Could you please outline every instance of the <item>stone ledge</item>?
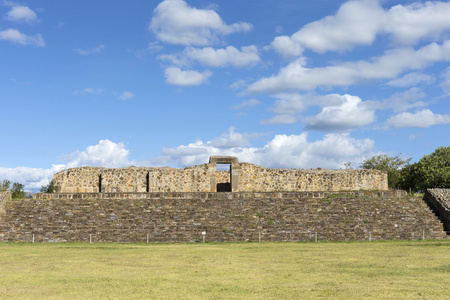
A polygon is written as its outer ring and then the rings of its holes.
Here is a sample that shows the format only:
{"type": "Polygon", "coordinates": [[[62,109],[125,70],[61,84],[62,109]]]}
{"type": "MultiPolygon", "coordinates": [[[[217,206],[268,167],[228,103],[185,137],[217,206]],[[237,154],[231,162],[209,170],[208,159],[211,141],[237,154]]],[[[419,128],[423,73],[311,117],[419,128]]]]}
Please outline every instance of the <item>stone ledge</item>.
{"type": "Polygon", "coordinates": [[[142,193],[141,192],[135,193],[131,192],[125,193],[35,193],[32,199],[225,199],[253,199],[257,198],[266,199],[271,199],[314,198],[326,198],[332,195],[338,195],[354,197],[376,197],[381,198],[404,197],[407,195],[407,191],[397,190],[391,190],[387,191],[351,191],[329,192],[320,191],[314,192],[223,192],[219,193],[201,192],[172,192],[162,193],[158,192],[142,193]]]}

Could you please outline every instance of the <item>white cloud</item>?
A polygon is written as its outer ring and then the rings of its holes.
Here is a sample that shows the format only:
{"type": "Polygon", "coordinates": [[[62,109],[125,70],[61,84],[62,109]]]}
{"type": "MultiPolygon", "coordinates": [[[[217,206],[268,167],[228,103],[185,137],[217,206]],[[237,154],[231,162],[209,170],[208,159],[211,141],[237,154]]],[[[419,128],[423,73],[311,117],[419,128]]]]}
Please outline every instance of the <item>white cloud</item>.
{"type": "Polygon", "coordinates": [[[228,148],[245,147],[250,145],[250,140],[261,135],[259,134],[252,134],[235,132],[235,128],[231,127],[228,133],[224,133],[220,136],[215,138],[208,143],[208,145],[217,148],[221,149],[228,148]]]}
{"type": "Polygon", "coordinates": [[[26,6],[13,6],[11,10],[9,11],[7,16],[7,20],[15,22],[24,22],[31,23],[35,21],[37,21],[37,16],[35,12],[28,7],[26,6]]]}
{"type": "Polygon", "coordinates": [[[450,30],[450,2],[436,2],[414,3],[406,6],[397,5],[388,10],[382,8],[378,0],[362,0],[360,1],[348,1],[342,4],[336,14],[305,25],[290,37],[286,36],[280,36],[275,38],[271,45],[275,50],[284,56],[299,56],[306,48],[322,54],[327,51],[340,51],[349,50],[358,45],[369,45],[373,43],[378,35],[388,35],[395,44],[412,45],[422,40],[432,40],[437,41],[446,31],[450,30]]]}
{"type": "Polygon", "coordinates": [[[394,128],[412,127],[415,128],[427,128],[434,125],[445,124],[450,123],[450,115],[434,114],[431,110],[427,109],[422,110],[415,113],[404,112],[392,117],[387,120],[387,125],[394,128]]]}
{"type": "Polygon", "coordinates": [[[305,118],[307,129],[311,129],[330,132],[343,132],[356,129],[372,123],[375,119],[375,115],[373,110],[368,109],[359,97],[348,95],[347,94],[342,96],[338,95],[342,101],[337,105],[323,107],[319,113],[314,116],[308,117],[305,118]]]}
{"type": "Polygon", "coordinates": [[[131,164],[131,163],[128,159],[129,150],[127,150],[122,142],[116,143],[110,141],[107,139],[105,140],[100,140],[98,144],[93,146],[88,146],[85,151],[80,152],[78,151],[68,155],[66,158],[67,162],[66,167],[69,168],[85,166],[109,167],[112,168],[124,167],[131,164]]]}
{"type": "MultiPolygon", "coordinates": [[[[379,1],[364,0],[362,1],[349,1],[343,4],[335,15],[326,17],[318,21],[313,22],[306,25],[300,30],[291,36],[291,41],[288,41],[285,36],[283,44],[293,44],[288,47],[288,51],[295,47],[308,48],[320,53],[331,50],[344,50],[351,49],[354,45],[367,44],[371,44],[376,37],[377,30],[380,23],[384,21],[383,11],[378,2],[379,1]]],[[[272,45],[277,51],[286,54],[276,38],[272,45]]]]}
{"type": "Polygon", "coordinates": [[[124,91],[118,98],[121,100],[127,100],[133,98],[135,95],[133,93],[126,91],[124,91]]]}
{"type": "Polygon", "coordinates": [[[434,81],[434,77],[420,72],[413,72],[405,75],[399,78],[397,78],[386,83],[389,85],[395,87],[412,87],[418,85],[422,83],[428,85],[433,83],[434,81]]]}
{"type": "Polygon", "coordinates": [[[154,13],[149,29],[152,30],[159,40],[168,43],[173,44],[205,46],[217,43],[219,35],[225,35],[237,32],[243,32],[251,30],[252,26],[248,23],[235,23],[228,26],[215,11],[211,9],[199,9],[188,6],[186,2],[182,0],[165,0],[155,8],[154,13]]]}
{"type": "Polygon", "coordinates": [[[264,125],[269,124],[273,125],[286,124],[292,124],[297,122],[298,121],[297,117],[291,114],[280,114],[282,115],[278,115],[270,119],[264,119],[259,122],[264,125]]]}
{"type": "Polygon", "coordinates": [[[46,185],[52,179],[54,174],[64,169],[76,167],[87,166],[109,167],[112,168],[123,167],[132,165],[135,162],[127,160],[129,152],[125,147],[123,143],[115,143],[107,140],[100,140],[97,145],[89,146],[83,151],[77,151],[66,156],[66,164],[53,165],[50,169],[24,167],[8,168],[0,167],[0,180],[7,179],[13,182],[18,182],[25,185],[25,190],[37,192],[41,186],[46,185]]]}
{"type": "Polygon", "coordinates": [[[262,124],[291,124],[296,122],[302,118],[306,123],[306,128],[310,129],[335,132],[340,132],[347,131],[361,127],[374,121],[374,110],[375,104],[367,101],[362,102],[360,98],[355,96],[334,94],[323,95],[307,94],[281,93],[275,95],[278,99],[270,111],[278,115],[270,119],[261,121],[262,124]],[[317,106],[321,107],[321,111],[314,116],[306,117],[301,117],[301,113],[305,112],[310,106],[317,106]],[[369,107],[367,103],[371,104],[369,107]]]}
{"type": "Polygon", "coordinates": [[[85,50],[79,49],[75,49],[76,52],[81,55],[88,55],[97,54],[103,51],[105,47],[103,46],[105,45],[100,45],[96,47],[91,49],[85,50]]]}
{"type": "Polygon", "coordinates": [[[277,36],[271,44],[272,47],[283,56],[286,57],[292,57],[299,56],[303,53],[303,49],[304,50],[300,44],[293,41],[290,37],[286,36],[277,36]]]}
{"type": "Polygon", "coordinates": [[[245,81],[243,80],[238,80],[229,86],[231,87],[229,88],[234,89],[239,89],[245,87],[247,85],[245,81]]]}
{"type": "Polygon", "coordinates": [[[6,40],[17,44],[26,45],[31,45],[40,47],[44,47],[45,46],[45,42],[43,38],[40,34],[36,34],[35,36],[29,36],[22,33],[19,30],[10,28],[3,31],[0,31],[0,40],[6,40]]]}
{"type": "Polygon", "coordinates": [[[243,101],[242,103],[232,106],[231,108],[235,110],[246,109],[248,109],[260,104],[261,104],[261,102],[255,99],[249,99],[251,100],[243,101]]]}
{"type": "Polygon", "coordinates": [[[428,105],[425,101],[418,101],[426,96],[424,92],[420,88],[413,87],[407,91],[403,92],[396,93],[382,101],[366,101],[367,106],[373,109],[381,110],[382,109],[391,109],[395,112],[402,112],[408,110],[412,108],[416,108],[423,107],[428,105]]]}
{"type": "Polygon", "coordinates": [[[212,74],[209,70],[202,73],[195,71],[184,71],[179,68],[175,67],[170,67],[165,69],[166,83],[173,85],[186,86],[193,86],[200,85],[206,82],[207,80],[212,74]]]}
{"type": "Polygon", "coordinates": [[[276,135],[274,138],[261,148],[235,146],[227,148],[218,148],[212,141],[204,143],[200,140],[190,144],[167,149],[163,149],[163,156],[156,159],[166,164],[170,163],[182,166],[186,166],[205,163],[211,155],[228,155],[237,156],[240,161],[248,162],[268,167],[277,168],[314,168],[318,167],[327,168],[339,168],[343,162],[352,162],[359,163],[366,157],[371,156],[374,145],[374,141],[369,139],[359,140],[352,138],[347,134],[327,134],[323,139],[312,142],[307,140],[307,133],[303,133],[299,135],[276,135]]]}
{"type": "Polygon", "coordinates": [[[305,67],[307,61],[303,58],[298,58],[280,70],[278,74],[267,78],[263,78],[247,87],[247,93],[258,93],[262,92],[277,93],[292,90],[311,90],[321,86],[329,87],[334,86],[347,86],[357,83],[372,80],[390,79],[405,71],[421,69],[433,63],[450,60],[450,39],[440,44],[432,43],[417,50],[410,48],[400,48],[388,51],[382,56],[374,58],[369,61],[346,62],[326,67],[312,68],[305,67]]]}
{"type": "Polygon", "coordinates": [[[236,67],[242,67],[255,64],[261,61],[256,47],[252,45],[251,46],[241,47],[241,50],[238,49],[232,46],[220,49],[215,49],[211,47],[199,48],[190,47],[186,48],[183,52],[178,55],[160,55],[159,58],[168,60],[177,65],[185,65],[190,63],[188,62],[197,62],[205,66],[216,67],[224,67],[228,65],[236,67]]]}
{"type": "Polygon", "coordinates": [[[397,5],[391,8],[387,14],[387,22],[384,29],[387,32],[392,35],[392,40],[397,43],[408,44],[414,44],[421,40],[436,40],[441,37],[442,34],[450,29],[450,2],[432,1],[427,1],[425,2],[415,2],[407,6],[397,5]]]}
{"type": "Polygon", "coordinates": [[[64,169],[66,165],[53,165],[50,169],[22,167],[8,168],[0,167],[0,181],[6,179],[12,182],[17,182],[23,184],[26,191],[38,191],[42,186],[47,185],[52,178],[53,178],[53,174],[64,169]]]}
{"type": "Polygon", "coordinates": [[[289,93],[283,93],[275,95],[278,99],[275,103],[273,108],[271,108],[271,111],[277,114],[296,114],[303,111],[311,104],[310,101],[315,96],[311,96],[289,93]]]}

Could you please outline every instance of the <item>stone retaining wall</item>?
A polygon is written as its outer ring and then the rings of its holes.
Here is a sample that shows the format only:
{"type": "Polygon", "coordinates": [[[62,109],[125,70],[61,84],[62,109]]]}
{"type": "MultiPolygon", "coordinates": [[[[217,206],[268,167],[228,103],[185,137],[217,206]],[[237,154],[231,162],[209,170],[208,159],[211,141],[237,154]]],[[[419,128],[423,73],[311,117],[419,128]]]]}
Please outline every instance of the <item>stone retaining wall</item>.
{"type": "Polygon", "coordinates": [[[444,225],[444,229],[450,232],[450,189],[439,189],[427,189],[425,194],[425,198],[429,205],[436,211],[444,225]]]}
{"type": "Polygon", "coordinates": [[[206,231],[206,241],[265,241],[314,241],[315,239],[331,241],[401,239],[446,238],[442,225],[423,200],[415,198],[401,197],[384,198],[383,192],[358,192],[342,194],[320,193],[283,193],[121,193],[79,194],[40,194],[35,199],[13,200],[7,201],[4,212],[0,218],[0,241],[16,242],[21,241],[32,241],[34,235],[35,242],[64,242],[68,241],[95,242],[147,242],[191,242],[201,241],[202,237],[201,232],[206,231]]]}

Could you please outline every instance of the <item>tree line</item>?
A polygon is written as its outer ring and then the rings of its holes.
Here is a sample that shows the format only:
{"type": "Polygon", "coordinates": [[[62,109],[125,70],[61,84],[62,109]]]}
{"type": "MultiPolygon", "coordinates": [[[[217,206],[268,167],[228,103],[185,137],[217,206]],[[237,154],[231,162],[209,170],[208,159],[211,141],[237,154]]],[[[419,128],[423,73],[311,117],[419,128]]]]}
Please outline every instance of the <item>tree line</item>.
{"type": "MultiPolygon", "coordinates": [[[[14,182],[11,187],[11,181],[5,179],[1,182],[0,187],[0,192],[5,191],[9,191],[11,194],[11,198],[16,199],[22,198],[26,198],[26,193],[24,190],[24,185],[20,183],[16,182],[14,182]]],[[[52,193],[54,188],[54,180],[52,179],[47,185],[43,186],[41,186],[40,192],[45,193],[52,193]]]]}
{"type": "Polygon", "coordinates": [[[4,191],[8,191],[11,193],[11,197],[14,198],[25,198],[26,194],[24,190],[24,185],[20,183],[14,182],[11,188],[11,182],[8,180],[3,180],[0,187],[0,192],[4,191]]]}
{"type": "Polygon", "coordinates": [[[410,190],[415,192],[424,191],[428,188],[450,188],[450,146],[445,147],[443,146],[438,148],[431,154],[423,156],[418,162],[411,164],[411,158],[406,159],[402,159],[401,155],[391,156],[385,154],[374,156],[361,162],[360,168],[367,169],[373,169],[387,171],[388,175],[388,182],[389,188],[397,189],[410,190]]]}

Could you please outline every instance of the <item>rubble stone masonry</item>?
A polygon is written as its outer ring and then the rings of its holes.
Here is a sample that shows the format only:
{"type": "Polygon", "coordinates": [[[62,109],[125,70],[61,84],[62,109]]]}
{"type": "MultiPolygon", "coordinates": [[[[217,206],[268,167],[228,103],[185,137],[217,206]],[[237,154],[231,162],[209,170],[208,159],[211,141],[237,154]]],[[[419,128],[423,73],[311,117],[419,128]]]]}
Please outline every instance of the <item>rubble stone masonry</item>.
{"type": "Polygon", "coordinates": [[[425,193],[425,197],[424,197],[426,201],[432,209],[436,212],[440,219],[443,223],[446,231],[450,232],[450,189],[445,189],[436,188],[432,189],[428,189],[425,193]]]}
{"type": "Polygon", "coordinates": [[[206,241],[316,241],[334,241],[404,239],[434,239],[447,238],[442,224],[422,199],[413,197],[406,197],[406,192],[400,191],[358,191],[342,193],[322,192],[298,192],[178,193],[123,193],[35,194],[34,199],[6,200],[4,213],[0,213],[0,241],[9,242],[37,242],[137,242],[191,242],[202,241],[202,232],[206,231],[206,241]]]}
{"type": "MultiPolygon", "coordinates": [[[[316,191],[344,191],[367,190],[388,190],[387,172],[375,170],[352,169],[340,170],[314,169],[271,169],[248,163],[238,163],[235,157],[229,171],[217,171],[217,163],[209,163],[181,169],[166,167],[159,168],[143,167],[131,167],[115,169],[92,167],[71,168],[60,172],[54,175],[56,193],[84,193],[107,192],[214,192],[218,191],[219,184],[229,184],[229,191],[238,192],[316,191]]],[[[220,157],[225,159],[230,157],[220,157]]]]}

